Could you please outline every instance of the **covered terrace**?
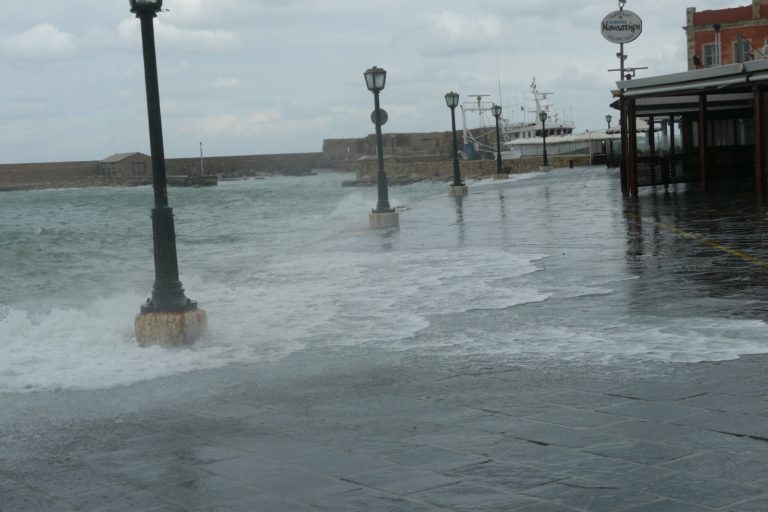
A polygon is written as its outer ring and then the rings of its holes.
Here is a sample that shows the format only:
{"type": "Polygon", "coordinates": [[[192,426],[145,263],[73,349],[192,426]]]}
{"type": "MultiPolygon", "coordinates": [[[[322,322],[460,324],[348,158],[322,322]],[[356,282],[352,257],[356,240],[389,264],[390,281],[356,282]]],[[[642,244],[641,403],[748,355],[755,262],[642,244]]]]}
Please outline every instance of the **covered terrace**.
{"type": "Polygon", "coordinates": [[[768,87],[768,59],[679,73],[617,82],[619,101],[613,104],[621,110],[621,123],[623,156],[621,176],[622,193],[636,196],[640,187],[697,181],[703,190],[712,190],[735,184],[752,188],[761,195],[765,189],[766,161],[764,148],[766,143],[766,91],[768,87]],[[646,132],[637,130],[638,120],[646,121],[651,128],[646,132]]]}

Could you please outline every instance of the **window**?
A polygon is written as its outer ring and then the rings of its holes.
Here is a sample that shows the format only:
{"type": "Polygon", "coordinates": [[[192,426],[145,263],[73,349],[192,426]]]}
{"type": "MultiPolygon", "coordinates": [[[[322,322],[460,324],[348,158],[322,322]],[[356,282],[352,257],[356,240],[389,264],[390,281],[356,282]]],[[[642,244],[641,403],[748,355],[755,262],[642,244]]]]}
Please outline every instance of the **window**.
{"type": "Polygon", "coordinates": [[[712,120],[707,124],[708,145],[713,146],[731,146],[735,145],[735,138],[734,119],[723,119],[721,120],[712,120]]]}
{"type": "Polygon", "coordinates": [[[754,126],[753,119],[749,118],[741,118],[736,120],[736,145],[750,145],[754,144],[754,126]]]}
{"type": "Polygon", "coordinates": [[[145,174],[146,172],[146,168],[144,163],[142,162],[133,162],[132,165],[132,171],[133,175],[141,176],[145,174]]]}
{"type": "Polygon", "coordinates": [[[751,53],[751,49],[752,50],[750,41],[744,38],[740,38],[742,39],[737,39],[734,43],[734,63],[738,63],[753,60],[751,53]]]}
{"type": "Polygon", "coordinates": [[[720,66],[720,57],[718,49],[718,45],[715,43],[711,43],[702,45],[703,55],[703,65],[707,67],[720,66]]]}

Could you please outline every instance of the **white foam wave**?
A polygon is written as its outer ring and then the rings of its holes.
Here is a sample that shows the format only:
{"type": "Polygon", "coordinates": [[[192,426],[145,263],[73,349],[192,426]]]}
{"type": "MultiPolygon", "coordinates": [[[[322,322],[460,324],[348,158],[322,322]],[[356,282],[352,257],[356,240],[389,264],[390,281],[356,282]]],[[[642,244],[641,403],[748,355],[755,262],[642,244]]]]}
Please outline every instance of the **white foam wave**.
{"type": "Polygon", "coordinates": [[[55,309],[38,315],[10,308],[0,318],[0,346],[5,356],[0,360],[0,390],[9,391],[74,388],[85,389],[112,387],[193,370],[277,358],[305,348],[316,349],[373,344],[384,347],[411,336],[430,325],[430,315],[474,309],[502,308],[545,299],[549,296],[530,289],[499,285],[500,272],[487,270],[503,257],[510,262],[505,276],[510,279],[536,271],[535,257],[517,257],[498,251],[476,249],[460,251],[428,250],[418,254],[335,252],[298,256],[260,267],[230,283],[207,282],[195,276],[182,277],[189,296],[198,300],[209,316],[209,331],[204,339],[189,348],[170,350],[157,348],[139,349],[133,337],[133,319],[144,297],[131,293],[100,300],[82,309],[55,309]]]}
{"type": "Polygon", "coordinates": [[[641,317],[599,325],[584,325],[573,319],[546,325],[516,325],[507,332],[489,330],[471,331],[451,340],[451,344],[441,347],[441,353],[449,353],[454,356],[482,355],[486,356],[554,358],[558,360],[589,364],[640,363],[647,361],[689,363],[738,359],[742,355],[764,353],[768,352],[768,343],[761,338],[766,328],[765,321],[721,319],[707,317],[674,319],[650,317],[641,317]],[[484,340],[480,346],[476,340],[484,340]]]}

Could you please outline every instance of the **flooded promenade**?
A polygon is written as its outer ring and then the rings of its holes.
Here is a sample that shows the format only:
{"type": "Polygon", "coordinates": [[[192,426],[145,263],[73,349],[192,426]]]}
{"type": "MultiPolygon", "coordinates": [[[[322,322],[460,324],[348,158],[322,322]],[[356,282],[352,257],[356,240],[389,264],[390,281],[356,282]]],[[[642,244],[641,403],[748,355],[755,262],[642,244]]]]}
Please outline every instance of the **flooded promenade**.
{"type": "MultiPolygon", "coordinates": [[[[212,334],[192,350],[159,352],[168,364],[146,375],[120,317],[129,324],[139,302],[118,314],[112,341],[76,333],[89,358],[65,357],[35,329],[53,321],[34,295],[15,301],[0,320],[9,333],[16,367],[0,365],[0,508],[7,511],[438,512],[482,511],[561,512],[754,512],[768,510],[768,381],[766,208],[749,192],[703,194],[691,187],[643,188],[635,201],[621,198],[617,171],[595,166],[516,176],[509,180],[472,182],[466,198],[448,198],[447,185],[412,185],[390,191],[400,209],[400,230],[375,232],[365,228],[372,197],[339,187],[343,177],[325,176],[218,186],[222,207],[184,216],[184,204],[207,201],[204,191],[186,191],[174,197],[188,287],[209,312],[212,334]],[[275,212],[249,213],[254,226],[222,220],[232,203],[245,209],[258,191],[265,202],[276,195],[275,182],[294,194],[302,182],[332,204],[314,222],[344,226],[308,242],[283,229],[262,233],[256,226],[275,212]],[[123,366],[132,368],[131,377],[110,379],[123,366]],[[84,367],[99,378],[88,380],[77,375],[84,367]],[[8,320],[27,315],[29,323],[8,320]]],[[[46,291],[49,309],[66,306],[88,313],[88,297],[110,296],[111,281],[103,277],[84,299],[46,291]]],[[[68,348],[67,323],[58,323],[56,333],[68,348]]],[[[292,218],[293,229],[318,230],[292,218]]],[[[306,204],[293,197],[280,200],[291,207],[306,204]]],[[[126,267],[133,280],[141,274],[139,267],[126,267]]],[[[321,207],[308,203],[302,215],[321,207]]]]}

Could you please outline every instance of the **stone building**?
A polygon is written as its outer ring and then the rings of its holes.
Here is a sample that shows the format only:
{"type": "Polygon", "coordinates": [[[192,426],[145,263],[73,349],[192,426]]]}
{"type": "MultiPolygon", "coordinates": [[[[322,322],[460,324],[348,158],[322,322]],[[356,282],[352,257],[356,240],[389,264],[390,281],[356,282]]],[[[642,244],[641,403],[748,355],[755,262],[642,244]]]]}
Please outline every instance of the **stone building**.
{"type": "Polygon", "coordinates": [[[751,5],[722,9],[697,12],[695,7],[687,8],[687,24],[684,28],[687,34],[688,70],[718,66],[768,58],[768,0],[753,0],[751,5]]]}
{"type": "Polygon", "coordinates": [[[137,152],[133,153],[118,153],[100,161],[98,165],[98,175],[105,178],[120,180],[129,180],[143,178],[151,176],[152,172],[152,168],[151,157],[142,153],[137,152]]]}

